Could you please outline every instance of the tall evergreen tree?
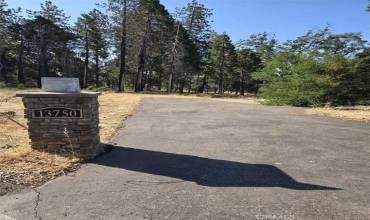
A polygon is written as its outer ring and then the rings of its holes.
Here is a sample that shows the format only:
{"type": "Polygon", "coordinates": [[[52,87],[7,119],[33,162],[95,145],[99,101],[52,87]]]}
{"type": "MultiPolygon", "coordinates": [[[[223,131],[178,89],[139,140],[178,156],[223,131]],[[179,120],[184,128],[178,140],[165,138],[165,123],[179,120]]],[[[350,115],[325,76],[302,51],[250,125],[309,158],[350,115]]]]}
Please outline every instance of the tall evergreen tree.
{"type": "Polygon", "coordinates": [[[76,29],[80,36],[80,39],[83,39],[82,45],[84,45],[84,50],[85,68],[82,84],[84,87],[86,84],[86,78],[88,78],[89,66],[89,61],[90,55],[94,57],[94,61],[95,69],[94,73],[95,75],[95,81],[96,86],[100,86],[99,78],[100,72],[100,61],[105,59],[108,55],[108,41],[107,43],[108,25],[107,16],[97,9],[94,9],[87,14],[82,14],[78,19],[76,25],[76,29]]]}
{"type": "Polygon", "coordinates": [[[284,45],[283,49],[288,50],[295,53],[300,53],[309,54],[315,56],[323,56],[327,54],[336,54],[346,56],[353,56],[364,49],[366,41],[363,40],[360,33],[350,33],[334,34],[331,32],[330,25],[324,28],[316,31],[312,30],[308,31],[305,35],[301,36],[294,40],[287,41],[284,45]]]}
{"type": "Polygon", "coordinates": [[[215,35],[212,39],[211,48],[211,58],[212,62],[216,67],[216,77],[218,85],[217,89],[219,94],[223,94],[225,89],[225,81],[231,82],[229,81],[233,77],[234,71],[234,67],[236,63],[236,59],[235,48],[229,36],[225,33],[219,35],[215,35]]]}
{"type": "MultiPolygon", "coordinates": [[[[212,10],[207,8],[196,0],[192,0],[192,1],[182,8],[178,9],[176,13],[182,24],[190,37],[191,41],[197,46],[199,56],[194,59],[201,59],[201,65],[204,65],[208,57],[209,39],[212,33],[211,29],[211,25],[210,18],[212,15],[212,10]]],[[[194,76],[200,76],[200,70],[203,69],[199,66],[193,66],[196,68],[192,70],[192,65],[185,70],[184,69],[185,76],[181,81],[188,81],[190,89],[194,76]]],[[[207,78],[203,74],[203,79],[207,78]]]]}
{"type": "Polygon", "coordinates": [[[277,46],[277,41],[274,35],[270,35],[266,32],[261,33],[257,34],[252,34],[248,39],[241,41],[240,46],[242,48],[248,48],[254,50],[261,58],[263,62],[265,62],[269,61],[272,57],[277,46]]]}
{"type": "Polygon", "coordinates": [[[257,53],[249,49],[241,49],[237,51],[237,65],[240,76],[239,79],[239,87],[240,95],[244,95],[245,94],[245,90],[256,92],[256,84],[253,79],[252,80],[251,74],[256,71],[261,67],[261,60],[257,53]]]}
{"type": "Polygon", "coordinates": [[[124,78],[126,70],[126,27],[127,7],[127,0],[123,0],[123,10],[121,28],[121,35],[120,54],[120,68],[119,81],[118,90],[120,91],[124,91],[124,78]]]}
{"type": "Polygon", "coordinates": [[[29,20],[27,25],[33,33],[34,39],[34,44],[38,49],[38,64],[39,68],[38,81],[38,86],[41,87],[41,77],[50,76],[54,76],[58,74],[65,74],[66,67],[65,60],[70,48],[68,48],[69,42],[73,41],[74,37],[67,25],[68,17],[64,14],[63,10],[60,9],[50,1],[45,1],[45,3],[41,4],[41,11],[29,12],[31,16],[32,20],[29,20]]]}
{"type": "Polygon", "coordinates": [[[212,15],[212,10],[207,8],[196,0],[193,0],[181,9],[177,11],[178,16],[181,20],[182,24],[192,40],[197,46],[199,50],[201,55],[206,56],[208,48],[208,44],[207,43],[210,36],[212,32],[211,29],[210,18],[212,15]]]}
{"type": "Polygon", "coordinates": [[[45,0],[45,2],[43,3],[41,3],[41,8],[39,11],[29,12],[30,13],[34,15],[35,17],[40,16],[50,21],[54,24],[61,27],[66,28],[68,27],[68,21],[70,17],[65,14],[63,10],[58,7],[58,6],[53,4],[53,2],[49,0],[45,0]]]}
{"type": "Polygon", "coordinates": [[[9,28],[8,30],[9,24],[9,19],[12,14],[11,15],[11,10],[7,9],[7,5],[4,0],[0,0],[0,79],[2,79],[7,83],[9,82],[7,72],[7,64],[6,55],[10,45],[11,41],[8,34],[9,32],[9,28]]]}
{"type": "Polygon", "coordinates": [[[24,17],[22,16],[22,12],[20,8],[18,9],[13,9],[12,12],[12,16],[9,16],[9,27],[8,25],[9,31],[9,35],[12,39],[11,47],[14,52],[16,61],[17,71],[17,77],[18,83],[25,84],[24,65],[24,61],[25,39],[25,31],[24,26],[26,21],[24,17]]]}

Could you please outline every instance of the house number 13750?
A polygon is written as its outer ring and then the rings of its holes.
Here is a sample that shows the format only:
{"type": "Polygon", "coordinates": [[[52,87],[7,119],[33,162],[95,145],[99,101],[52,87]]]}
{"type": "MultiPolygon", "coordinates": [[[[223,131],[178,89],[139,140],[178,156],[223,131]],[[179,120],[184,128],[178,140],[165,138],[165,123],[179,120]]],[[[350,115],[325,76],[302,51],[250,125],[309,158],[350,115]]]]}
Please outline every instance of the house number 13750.
{"type": "Polygon", "coordinates": [[[45,108],[43,109],[33,109],[32,112],[32,117],[35,118],[82,118],[82,110],[80,109],[60,108],[45,108]]]}

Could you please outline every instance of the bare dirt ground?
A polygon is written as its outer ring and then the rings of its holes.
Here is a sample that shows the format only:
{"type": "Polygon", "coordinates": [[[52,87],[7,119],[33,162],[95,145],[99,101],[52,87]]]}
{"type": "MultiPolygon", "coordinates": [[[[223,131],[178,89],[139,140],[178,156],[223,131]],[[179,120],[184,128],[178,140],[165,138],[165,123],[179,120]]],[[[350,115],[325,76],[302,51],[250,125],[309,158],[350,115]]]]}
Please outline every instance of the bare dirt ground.
{"type": "Polygon", "coordinates": [[[370,122],[370,106],[353,106],[349,107],[343,107],[329,108],[331,107],[323,108],[314,108],[305,110],[305,114],[316,115],[339,118],[343,119],[361,121],[366,122],[370,122]]]}

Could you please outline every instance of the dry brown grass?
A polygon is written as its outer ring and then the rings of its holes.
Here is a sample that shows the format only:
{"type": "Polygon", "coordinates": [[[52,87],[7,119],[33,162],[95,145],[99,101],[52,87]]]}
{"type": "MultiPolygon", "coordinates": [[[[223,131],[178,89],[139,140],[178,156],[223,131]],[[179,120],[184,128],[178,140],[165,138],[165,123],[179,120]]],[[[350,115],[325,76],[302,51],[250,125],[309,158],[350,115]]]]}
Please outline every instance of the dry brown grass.
{"type": "Polygon", "coordinates": [[[253,97],[248,97],[244,98],[222,98],[212,99],[214,100],[228,102],[234,103],[251,104],[259,104],[263,103],[264,100],[259,98],[253,97]]]}
{"type": "Polygon", "coordinates": [[[192,94],[188,95],[170,94],[143,94],[140,96],[148,98],[167,98],[188,99],[210,99],[215,101],[219,101],[235,103],[250,104],[259,104],[263,103],[264,99],[256,97],[257,96],[239,96],[231,95],[219,96],[215,96],[204,94],[200,95],[200,96],[192,94]]]}
{"type": "MultiPolygon", "coordinates": [[[[15,111],[14,121],[9,120],[6,116],[0,117],[0,182],[7,182],[29,186],[37,186],[55,177],[75,169],[80,164],[81,160],[75,157],[64,157],[59,155],[36,151],[30,148],[27,130],[20,125],[26,126],[26,121],[23,116],[23,106],[21,98],[14,98],[16,90],[8,90],[0,89],[0,112],[8,112],[15,111]]],[[[102,142],[108,142],[118,128],[122,127],[122,120],[129,116],[139,104],[141,97],[133,94],[122,94],[108,93],[99,97],[100,107],[100,116],[101,138],[102,142]]]]}
{"type": "Polygon", "coordinates": [[[99,102],[100,106],[99,110],[100,114],[100,131],[101,141],[104,143],[108,142],[114,135],[119,128],[123,126],[123,120],[130,116],[136,108],[140,102],[142,98],[142,96],[136,94],[116,93],[106,93],[99,97],[99,102]]]}
{"type": "Polygon", "coordinates": [[[366,122],[370,122],[370,107],[368,106],[355,106],[351,107],[342,107],[332,108],[328,107],[324,108],[314,108],[305,110],[306,115],[307,114],[314,115],[318,115],[338,118],[347,119],[366,122]]]}

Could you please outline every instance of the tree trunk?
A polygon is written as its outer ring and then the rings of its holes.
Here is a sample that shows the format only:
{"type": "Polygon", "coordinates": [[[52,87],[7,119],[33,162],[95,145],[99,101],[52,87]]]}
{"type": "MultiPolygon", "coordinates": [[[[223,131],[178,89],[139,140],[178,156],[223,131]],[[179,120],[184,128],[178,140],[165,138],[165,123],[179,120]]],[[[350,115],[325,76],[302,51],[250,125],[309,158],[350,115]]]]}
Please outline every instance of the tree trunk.
{"type": "Polygon", "coordinates": [[[204,93],[205,88],[207,84],[207,79],[206,75],[204,75],[202,84],[199,88],[197,92],[200,93],[204,93]]]}
{"type": "Polygon", "coordinates": [[[158,84],[157,84],[159,92],[160,90],[161,92],[162,84],[162,71],[160,71],[159,74],[158,79],[159,77],[158,82],[158,84]]]}
{"type": "Polygon", "coordinates": [[[219,70],[219,83],[218,88],[219,86],[218,90],[219,94],[223,94],[224,92],[224,73],[223,73],[225,57],[225,35],[223,38],[222,45],[221,60],[219,70]]]}
{"type": "Polygon", "coordinates": [[[23,65],[23,54],[24,46],[23,37],[21,37],[21,39],[18,55],[18,60],[17,64],[18,63],[17,67],[18,71],[18,82],[24,84],[25,84],[24,74],[23,65]]]}
{"type": "Polygon", "coordinates": [[[99,87],[100,86],[99,79],[100,70],[99,65],[99,52],[97,49],[95,52],[95,73],[96,71],[95,77],[95,81],[96,87],[99,87]]]}
{"type": "Polygon", "coordinates": [[[65,75],[69,77],[73,77],[73,72],[71,71],[72,67],[71,62],[71,55],[67,48],[65,48],[65,53],[64,51],[65,57],[64,55],[63,71],[65,75]]]}
{"type": "Polygon", "coordinates": [[[142,81],[140,91],[143,91],[144,90],[146,85],[148,81],[148,71],[144,69],[143,75],[142,77],[142,81]]]}
{"type": "Polygon", "coordinates": [[[43,25],[41,28],[40,40],[40,44],[39,61],[39,66],[40,66],[39,70],[38,87],[41,88],[41,78],[44,77],[48,76],[48,70],[47,51],[47,44],[45,38],[45,28],[43,25]]]}
{"type": "Polygon", "coordinates": [[[242,70],[240,74],[240,95],[244,96],[245,92],[245,76],[243,70],[242,70]]]}
{"type": "Polygon", "coordinates": [[[221,94],[225,93],[224,92],[224,86],[223,88],[224,79],[223,72],[220,72],[219,77],[219,78],[218,93],[221,94]]]}
{"type": "Polygon", "coordinates": [[[146,90],[150,91],[152,89],[153,83],[153,70],[149,70],[148,72],[146,84],[146,90]]]}
{"type": "Polygon", "coordinates": [[[150,15],[148,15],[148,16],[144,33],[142,40],[142,43],[139,55],[138,64],[138,68],[135,86],[135,92],[139,92],[142,91],[142,81],[145,67],[146,57],[147,42],[150,29],[150,15]]]}
{"type": "Polygon", "coordinates": [[[176,49],[178,41],[179,30],[180,28],[180,24],[178,24],[178,25],[175,38],[173,45],[172,52],[171,63],[169,79],[167,91],[169,93],[171,93],[172,89],[173,80],[174,70],[174,66],[176,55],[176,49]]]}
{"type": "Polygon", "coordinates": [[[5,57],[5,51],[1,51],[0,56],[0,80],[2,77],[6,85],[7,83],[8,85],[8,79],[6,70],[5,57]]]}
{"type": "Polygon", "coordinates": [[[167,93],[171,93],[173,88],[173,84],[172,86],[173,82],[173,75],[172,66],[171,69],[169,77],[168,84],[167,93]]]}
{"type": "Polygon", "coordinates": [[[85,24],[85,55],[84,68],[84,72],[82,80],[82,88],[88,87],[87,86],[87,77],[88,73],[89,59],[89,42],[87,30],[87,24],[85,24]]]}
{"type": "Polygon", "coordinates": [[[124,0],[123,2],[124,4],[122,22],[122,27],[121,40],[120,51],[121,49],[120,58],[120,71],[119,80],[118,91],[124,91],[124,78],[126,70],[126,24],[127,6],[127,0],[124,0]]]}
{"type": "Polygon", "coordinates": [[[185,80],[182,80],[179,86],[179,94],[183,94],[183,92],[185,85],[185,80]]]}
{"type": "Polygon", "coordinates": [[[89,38],[87,34],[87,24],[85,24],[85,58],[84,69],[84,73],[82,77],[82,85],[81,83],[82,88],[86,88],[87,86],[87,76],[89,73],[89,57],[90,53],[89,42],[89,38]]]}
{"type": "Polygon", "coordinates": [[[195,11],[196,7],[193,7],[193,8],[190,20],[188,24],[188,32],[191,39],[193,40],[192,31],[194,21],[195,17],[195,11]]]}

